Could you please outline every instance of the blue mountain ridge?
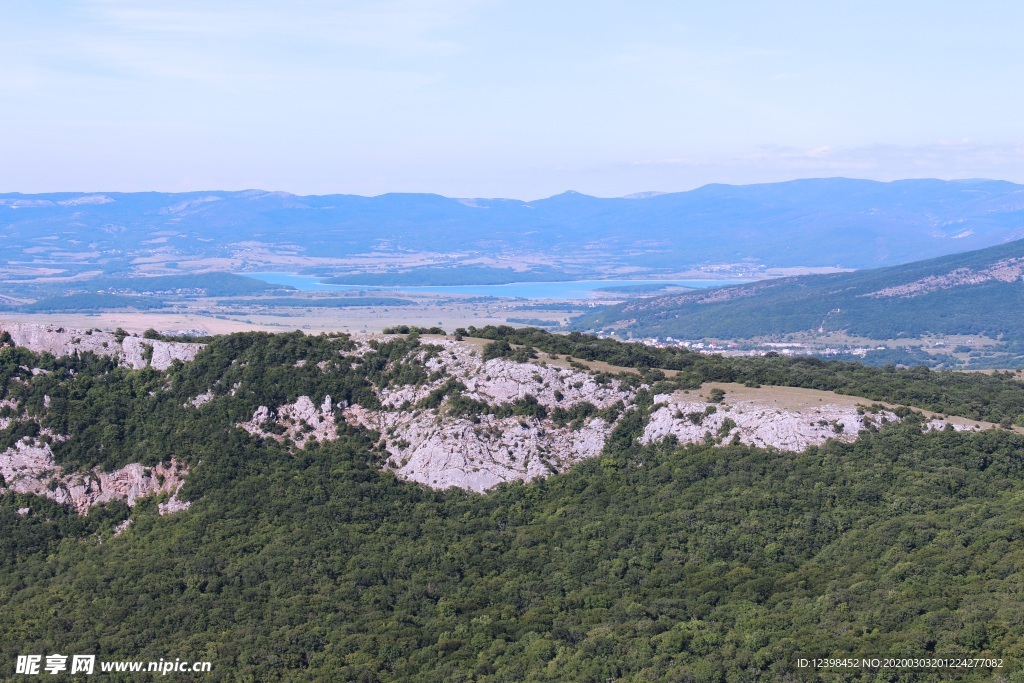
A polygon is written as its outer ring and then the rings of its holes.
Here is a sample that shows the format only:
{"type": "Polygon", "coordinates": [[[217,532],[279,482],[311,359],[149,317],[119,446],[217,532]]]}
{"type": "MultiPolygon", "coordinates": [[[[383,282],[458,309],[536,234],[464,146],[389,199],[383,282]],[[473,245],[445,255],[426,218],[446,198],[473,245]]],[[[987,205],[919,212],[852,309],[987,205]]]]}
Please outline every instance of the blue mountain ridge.
{"type": "Polygon", "coordinates": [[[907,180],[891,182],[830,178],[745,186],[709,185],[690,191],[635,198],[600,198],[572,192],[532,201],[508,199],[454,199],[431,194],[386,194],[374,197],[347,195],[304,196],[255,190],[234,192],[0,194],[1,257],[6,261],[32,262],[26,249],[69,243],[97,254],[95,262],[108,273],[128,271],[132,259],[158,252],[190,257],[219,256],[238,252],[240,243],[256,242],[308,256],[340,257],[369,252],[447,251],[474,258],[530,253],[543,255],[576,273],[594,272],[592,265],[627,267],[648,273],[675,272],[703,264],[750,262],[769,267],[824,266],[860,268],[890,265],[984,247],[1024,237],[1024,186],[1002,181],[907,180]]]}

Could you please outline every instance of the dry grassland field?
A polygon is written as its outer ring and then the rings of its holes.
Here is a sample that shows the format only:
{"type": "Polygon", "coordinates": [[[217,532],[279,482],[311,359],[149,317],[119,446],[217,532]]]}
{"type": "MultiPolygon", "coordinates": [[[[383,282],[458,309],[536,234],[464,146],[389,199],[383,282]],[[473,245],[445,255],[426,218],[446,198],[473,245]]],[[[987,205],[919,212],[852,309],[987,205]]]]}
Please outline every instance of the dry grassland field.
{"type": "Polygon", "coordinates": [[[123,329],[135,333],[151,328],[161,330],[195,329],[215,334],[252,330],[273,331],[301,330],[311,333],[342,331],[373,333],[398,324],[413,325],[426,328],[438,326],[448,330],[464,327],[508,324],[508,318],[527,317],[557,325],[564,323],[568,315],[564,309],[517,311],[516,306],[524,304],[503,301],[463,303],[447,300],[426,299],[409,306],[367,306],[336,308],[301,308],[248,310],[218,305],[219,302],[192,302],[179,311],[170,312],[102,311],[91,313],[46,313],[30,314],[7,312],[0,314],[3,319],[80,328],[123,329]]]}

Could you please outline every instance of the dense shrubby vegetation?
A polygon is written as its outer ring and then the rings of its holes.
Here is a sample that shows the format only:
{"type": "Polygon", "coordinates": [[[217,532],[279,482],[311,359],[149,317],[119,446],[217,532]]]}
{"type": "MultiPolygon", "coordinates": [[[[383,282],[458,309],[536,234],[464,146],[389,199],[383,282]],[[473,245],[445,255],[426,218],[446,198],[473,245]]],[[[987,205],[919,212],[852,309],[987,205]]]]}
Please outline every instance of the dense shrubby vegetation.
{"type": "MultiPolygon", "coordinates": [[[[420,347],[417,335],[388,341],[357,362],[346,337],[248,334],[218,338],[192,362],[163,373],[120,370],[95,357],[56,359],[0,348],[4,388],[44,424],[53,419],[83,443],[60,457],[80,465],[121,462],[141,439],[155,459],[175,452],[193,467],[182,495],[195,502],[189,511],[159,518],[150,500],[132,510],[133,527],[115,539],[110,531],[129,511],[110,505],[82,519],[41,498],[5,495],[0,500],[0,661],[7,676],[17,653],[95,653],[109,659],[209,658],[215,666],[202,680],[351,681],[695,681],[814,680],[818,674],[795,668],[798,656],[994,656],[1006,659],[1005,675],[1019,675],[1024,646],[1024,526],[1019,493],[1024,483],[1024,438],[1007,431],[922,434],[915,416],[847,445],[834,442],[796,454],[740,447],[637,446],[651,397],[625,413],[601,457],[543,481],[502,486],[487,495],[426,489],[377,470],[372,435],[343,427],[339,440],[295,450],[230,427],[261,405],[275,405],[303,395],[374,405],[371,385],[425,381],[427,370],[409,352],[420,347]],[[181,407],[185,399],[212,388],[217,399],[196,410],[181,407]],[[39,409],[42,393],[65,403],[48,412],[39,409]],[[34,377],[22,367],[51,370],[34,377]],[[326,374],[316,365],[337,364],[326,374]]],[[[750,373],[775,373],[811,382],[846,373],[867,387],[891,392],[896,371],[855,371],[846,365],[766,359],[750,373]]],[[[574,357],[656,351],[576,337],[565,340],[574,357]]],[[[940,391],[946,381],[933,373],[906,374],[911,392],[940,391]]],[[[677,359],[690,378],[738,363],[718,366],[694,354],[677,359]]],[[[551,416],[568,424],[594,411],[585,404],[551,416]]],[[[883,680],[935,680],[935,673],[903,670],[883,680]]],[[[523,330],[537,350],[564,343],[523,330]]],[[[969,383],[963,392],[1003,386],[1002,377],[969,383]]],[[[988,398],[1007,411],[1013,393],[1006,387],[988,398]]],[[[957,672],[970,680],[991,680],[991,671],[957,672]]],[[[845,672],[821,675],[825,680],[851,680],[845,672]]]]}
{"type": "Polygon", "coordinates": [[[384,334],[435,334],[442,335],[446,334],[443,328],[438,327],[422,328],[417,326],[399,325],[393,327],[385,328],[383,331],[384,334]]]}
{"type": "Polygon", "coordinates": [[[140,310],[150,310],[164,308],[169,305],[165,300],[149,296],[116,294],[92,292],[65,295],[42,298],[32,303],[19,306],[17,310],[28,313],[53,312],[86,312],[99,310],[129,308],[140,310]]]}
{"type": "MultiPolygon", "coordinates": [[[[166,374],[149,369],[138,371],[116,366],[112,359],[87,353],[58,359],[32,354],[20,348],[0,350],[0,380],[4,380],[0,398],[16,399],[31,418],[58,434],[72,434],[75,438],[51,444],[58,462],[74,467],[100,466],[109,470],[134,461],[151,465],[173,453],[184,459],[203,459],[218,443],[209,436],[228,434],[236,423],[248,420],[259,405],[278,405],[294,401],[300,395],[309,395],[319,404],[329,394],[334,401],[376,406],[376,398],[370,384],[425,382],[427,375],[422,365],[408,352],[420,342],[397,338],[364,355],[354,367],[341,354],[354,348],[348,337],[308,336],[297,333],[271,335],[266,333],[238,334],[219,338],[188,364],[176,363],[166,374]],[[184,402],[209,390],[218,398],[202,411],[183,411],[184,402]],[[326,362],[331,371],[323,372],[317,364],[326,362]],[[31,367],[46,371],[32,376],[31,367]]],[[[5,432],[27,428],[16,423],[0,433],[1,442],[5,432]]]]}
{"type": "Polygon", "coordinates": [[[167,293],[189,292],[199,290],[204,296],[236,296],[257,294],[275,291],[294,291],[295,287],[268,283],[258,279],[226,272],[211,272],[160,276],[125,278],[111,278],[103,277],[89,281],[89,287],[94,289],[103,288],[113,291],[125,291],[167,293]]]}

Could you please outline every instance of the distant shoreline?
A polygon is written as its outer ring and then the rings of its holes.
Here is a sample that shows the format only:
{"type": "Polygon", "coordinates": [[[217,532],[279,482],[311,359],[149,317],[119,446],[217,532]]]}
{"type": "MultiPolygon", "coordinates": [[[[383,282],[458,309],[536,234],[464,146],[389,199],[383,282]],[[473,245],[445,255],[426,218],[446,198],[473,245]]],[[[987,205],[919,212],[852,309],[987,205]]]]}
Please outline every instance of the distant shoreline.
{"type": "Polygon", "coordinates": [[[323,277],[280,272],[268,272],[254,273],[238,272],[237,274],[274,284],[289,285],[303,291],[383,290],[475,296],[493,296],[498,298],[553,299],[568,299],[589,300],[597,296],[606,296],[613,293],[620,294],[624,291],[609,289],[615,287],[672,286],[701,289],[741,284],[754,280],[733,278],[725,279],[708,278],[702,279],[636,279],[552,281],[548,282],[531,281],[496,284],[436,285],[332,284],[323,282],[323,277]]]}

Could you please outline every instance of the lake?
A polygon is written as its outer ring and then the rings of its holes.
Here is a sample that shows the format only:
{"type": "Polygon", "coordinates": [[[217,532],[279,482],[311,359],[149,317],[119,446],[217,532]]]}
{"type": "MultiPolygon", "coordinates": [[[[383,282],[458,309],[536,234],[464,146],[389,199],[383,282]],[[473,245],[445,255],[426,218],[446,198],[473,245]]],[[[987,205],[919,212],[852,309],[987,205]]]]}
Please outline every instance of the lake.
{"type": "Polygon", "coordinates": [[[333,285],[320,283],[321,277],[300,275],[288,273],[237,273],[273,284],[288,285],[304,291],[384,290],[389,292],[402,291],[412,293],[422,293],[531,299],[584,300],[600,296],[621,296],[621,292],[609,293],[597,291],[602,288],[644,285],[675,285],[693,288],[711,288],[743,283],[750,280],[703,280],[679,279],[663,280],[659,279],[645,280],[590,280],[555,282],[529,282],[492,285],[410,286],[392,287],[357,285],[333,285]]]}

